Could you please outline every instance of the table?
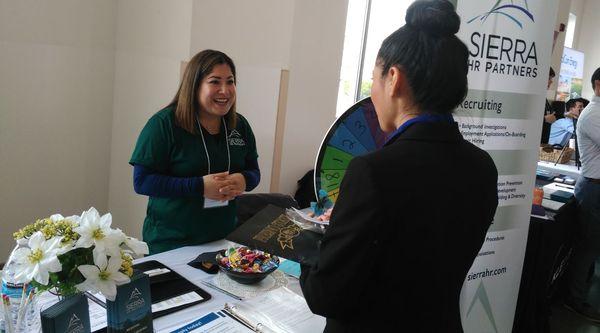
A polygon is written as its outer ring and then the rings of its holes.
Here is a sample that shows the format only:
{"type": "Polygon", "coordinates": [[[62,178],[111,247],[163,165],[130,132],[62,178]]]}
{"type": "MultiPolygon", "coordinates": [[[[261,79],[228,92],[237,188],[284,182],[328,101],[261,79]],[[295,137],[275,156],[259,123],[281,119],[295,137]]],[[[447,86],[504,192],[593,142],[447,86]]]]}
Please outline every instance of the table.
{"type": "Polygon", "coordinates": [[[575,166],[573,162],[571,161],[572,164],[557,164],[550,162],[542,161],[538,161],[537,166],[540,169],[548,171],[553,173],[566,175],[574,179],[578,179],[581,172],[580,167],[579,169],[575,166]]]}
{"type": "Polygon", "coordinates": [[[530,222],[528,238],[522,272],[519,293],[515,314],[513,332],[548,332],[548,322],[550,307],[550,281],[556,269],[556,260],[562,256],[564,243],[564,225],[553,220],[542,219],[537,217],[531,217],[530,222]]]}
{"type": "MultiPolygon", "coordinates": [[[[513,329],[514,333],[549,332],[549,321],[551,301],[557,296],[570,254],[574,234],[576,227],[576,220],[566,212],[557,217],[555,212],[547,211],[547,218],[534,216],[530,217],[529,231],[521,278],[518,300],[516,308],[513,329]]],[[[536,185],[540,186],[548,183],[536,179],[536,185]]]]}
{"type": "MultiPolygon", "coordinates": [[[[153,320],[153,324],[155,332],[170,332],[181,327],[187,323],[199,318],[211,312],[218,312],[224,308],[225,303],[237,303],[245,301],[230,296],[218,290],[209,287],[202,283],[202,281],[215,276],[190,266],[186,264],[202,253],[215,251],[233,246],[238,246],[238,244],[225,240],[220,240],[202,245],[184,247],[134,260],[134,263],[141,263],[146,261],[155,260],[164,264],[188,280],[206,291],[211,295],[211,299],[202,303],[194,305],[173,313],[153,320]]],[[[90,300],[89,303],[97,308],[94,310],[90,309],[90,314],[95,316],[98,325],[105,325],[106,312],[101,308],[90,300]]],[[[55,296],[46,292],[41,294],[39,300],[41,308],[46,308],[59,301],[55,296]]],[[[286,276],[287,280],[287,288],[299,295],[302,296],[299,280],[290,276],[286,276]]],[[[321,332],[325,326],[325,318],[320,316],[316,316],[322,320],[321,332]]],[[[95,331],[96,332],[106,332],[106,328],[95,331]]],[[[315,332],[314,328],[310,333],[315,332]]]]}
{"type": "MultiPolygon", "coordinates": [[[[186,264],[194,259],[201,253],[223,249],[237,244],[224,240],[217,241],[197,246],[184,247],[150,256],[135,260],[136,263],[152,260],[160,261],[190,281],[210,293],[212,297],[210,300],[162,317],[158,318],[153,321],[154,328],[156,332],[169,332],[181,326],[186,322],[194,320],[207,313],[222,310],[225,303],[240,302],[240,301],[219,291],[209,288],[201,282],[211,275],[186,264]]],[[[292,277],[288,277],[288,288],[298,294],[302,295],[298,280],[292,277]]],[[[323,328],[325,324],[325,320],[323,318],[323,328]]]]}

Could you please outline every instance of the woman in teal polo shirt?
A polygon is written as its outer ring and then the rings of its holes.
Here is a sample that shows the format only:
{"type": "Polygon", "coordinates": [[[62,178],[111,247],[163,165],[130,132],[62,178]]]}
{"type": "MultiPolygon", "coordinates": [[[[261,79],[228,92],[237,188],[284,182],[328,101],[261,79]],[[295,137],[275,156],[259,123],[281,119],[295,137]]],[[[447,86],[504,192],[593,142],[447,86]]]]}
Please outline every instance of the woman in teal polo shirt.
{"type": "Polygon", "coordinates": [[[235,111],[236,93],[236,74],[234,62],[224,53],[212,50],[204,50],[194,56],[188,64],[178,91],[170,104],[152,116],[142,130],[129,163],[134,166],[134,188],[137,193],[149,196],[146,216],[143,227],[143,238],[153,254],[188,245],[195,245],[223,238],[236,227],[236,210],[235,197],[245,191],[249,191],[256,187],[260,179],[255,139],[248,121],[235,111]]]}

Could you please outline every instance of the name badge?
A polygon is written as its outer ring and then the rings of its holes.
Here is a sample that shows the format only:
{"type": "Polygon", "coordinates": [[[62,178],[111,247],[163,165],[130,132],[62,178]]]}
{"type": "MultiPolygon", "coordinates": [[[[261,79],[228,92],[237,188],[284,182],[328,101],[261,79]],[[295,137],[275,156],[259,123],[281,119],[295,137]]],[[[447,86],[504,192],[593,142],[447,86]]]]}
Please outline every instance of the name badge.
{"type": "Polygon", "coordinates": [[[206,209],[219,207],[223,207],[228,205],[228,201],[224,200],[222,201],[205,198],[204,201],[204,208],[206,209]]]}

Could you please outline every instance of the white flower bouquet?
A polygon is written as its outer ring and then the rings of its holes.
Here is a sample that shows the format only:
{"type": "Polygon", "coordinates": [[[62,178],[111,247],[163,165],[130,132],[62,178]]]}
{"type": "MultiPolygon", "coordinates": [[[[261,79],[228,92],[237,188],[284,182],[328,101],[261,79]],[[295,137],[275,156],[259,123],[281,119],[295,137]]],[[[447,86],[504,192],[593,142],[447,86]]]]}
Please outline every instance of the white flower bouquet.
{"type": "Polygon", "coordinates": [[[112,217],[110,213],[101,216],[93,207],[78,216],[63,217],[60,213],[38,221],[14,233],[15,241],[29,245],[16,249],[11,259],[17,263],[15,279],[19,283],[29,283],[39,291],[49,290],[63,296],[71,295],[81,291],[101,292],[108,300],[114,300],[116,295],[116,286],[129,282],[133,272],[132,263],[134,255],[148,254],[147,244],[124,234],[121,230],[111,228],[112,217]]]}

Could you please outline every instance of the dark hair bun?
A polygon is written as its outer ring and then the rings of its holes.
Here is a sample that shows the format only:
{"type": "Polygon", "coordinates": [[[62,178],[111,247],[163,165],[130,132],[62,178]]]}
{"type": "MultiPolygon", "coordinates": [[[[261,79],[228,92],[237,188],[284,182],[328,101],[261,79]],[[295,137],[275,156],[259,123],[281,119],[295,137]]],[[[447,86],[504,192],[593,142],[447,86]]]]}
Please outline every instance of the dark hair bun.
{"type": "Polygon", "coordinates": [[[417,0],[407,9],[405,20],[407,25],[415,29],[423,31],[430,34],[442,36],[450,36],[455,34],[459,31],[460,25],[460,19],[455,10],[453,5],[448,0],[417,0]]]}

